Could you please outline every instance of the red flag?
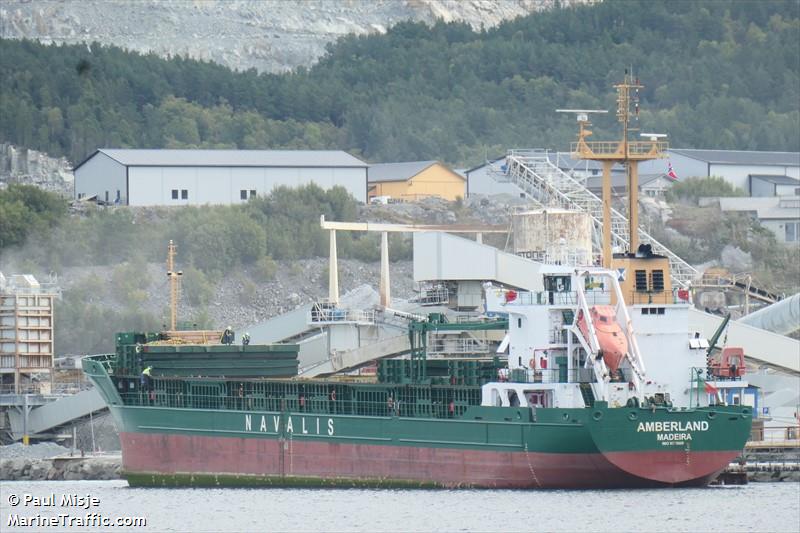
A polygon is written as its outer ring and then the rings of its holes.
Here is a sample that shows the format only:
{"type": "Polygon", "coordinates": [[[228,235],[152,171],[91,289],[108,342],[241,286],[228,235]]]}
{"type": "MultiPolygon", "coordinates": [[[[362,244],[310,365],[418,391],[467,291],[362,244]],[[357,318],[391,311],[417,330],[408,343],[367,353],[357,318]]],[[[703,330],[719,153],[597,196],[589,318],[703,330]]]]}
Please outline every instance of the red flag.
{"type": "Polygon", "coordinates": [[[674,181],[677,181],[679,178],[677,174],[675,172],[671,164],[671,162],[668,162],[668,169],[667,176],[674,181]]]}
{"type": "Polygon", "coordinates": [[[706,393],[712,394],[716,394],[718,391],[718,389],[710,383],[706,381],[705,383],[704,381],[704,388],[706,393]]]}

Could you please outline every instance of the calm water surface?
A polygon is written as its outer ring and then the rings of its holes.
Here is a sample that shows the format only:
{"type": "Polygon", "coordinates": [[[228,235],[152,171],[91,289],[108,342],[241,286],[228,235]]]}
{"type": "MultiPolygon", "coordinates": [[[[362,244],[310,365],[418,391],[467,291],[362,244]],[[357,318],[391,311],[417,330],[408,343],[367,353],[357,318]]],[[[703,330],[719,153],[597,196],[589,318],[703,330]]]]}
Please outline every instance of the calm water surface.
{"type": "Polygon", "coordinates": [[[469,491],[322,489],[132,489],[123,481],[61,481],[57,482],[3,482],[0,486],[0,531],[134,531],[149,532],[374,531],[479,531],[660,532],[736,532],[741,531],[800,532],[800,483],[756,483],[739,487],[714,487],[702,489],[584,491],[469,491]],[[97,527],[95,520],[144,516],[146,527],[97,527]],[[37,516],[46,517],[66,516],[74,526],[24,526],[20,520],[37,516]],[[94,497],[100,502],[87,509],[62,504],[61,498],[71,494],[94,497]],[[52,494],[56,506],[44,506],[52,494]],[[37,507],[32,497],[42,498],[37,507]],[[86,520],[86,525],[78,525],[77,519],[86,520]]]}

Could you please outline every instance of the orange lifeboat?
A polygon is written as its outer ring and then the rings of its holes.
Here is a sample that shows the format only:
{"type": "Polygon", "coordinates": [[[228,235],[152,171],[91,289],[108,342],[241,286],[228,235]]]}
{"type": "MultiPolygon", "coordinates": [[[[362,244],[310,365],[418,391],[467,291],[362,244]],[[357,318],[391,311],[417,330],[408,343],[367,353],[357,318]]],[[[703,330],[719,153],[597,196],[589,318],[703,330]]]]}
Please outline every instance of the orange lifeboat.
{"type": "MultiPolygon", "coordinates": [[[[612,374],[616,373],[622,360],[628,351],[628,344],[625,336],[616,320],[615,310],[612,306],[598,305],[590,307],[591,318],[602,353],[603,359],[612,374]]],[[[589,339],[588,327],[583,312],[580,312],[577,321],[578,327],[585,339],[589,339]]]]}

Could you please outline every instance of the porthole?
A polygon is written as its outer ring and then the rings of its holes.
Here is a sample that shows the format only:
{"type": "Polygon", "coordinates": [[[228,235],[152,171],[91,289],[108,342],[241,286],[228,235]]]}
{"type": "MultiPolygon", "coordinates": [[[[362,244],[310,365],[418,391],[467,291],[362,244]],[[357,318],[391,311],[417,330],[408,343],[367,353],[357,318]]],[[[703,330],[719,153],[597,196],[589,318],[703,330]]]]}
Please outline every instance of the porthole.
{"type": "Polygon", "coordinates": [[[603,413],[599,411],[595,411],[592,416],[594,420],[598,421],[603,418],[603,413]]]}

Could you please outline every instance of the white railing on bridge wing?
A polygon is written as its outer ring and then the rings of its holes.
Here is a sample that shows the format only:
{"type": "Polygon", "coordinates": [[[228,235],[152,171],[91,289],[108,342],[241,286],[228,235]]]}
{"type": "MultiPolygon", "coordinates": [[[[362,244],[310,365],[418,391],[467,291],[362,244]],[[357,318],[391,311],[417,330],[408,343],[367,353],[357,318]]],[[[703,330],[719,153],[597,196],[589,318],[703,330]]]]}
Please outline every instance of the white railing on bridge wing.
{"type": "Polygon", "coordinates": [[[528,252],[517,252],[516,255],[537,262],[546,264],[572,266],[585,266],[594,264],[602,259],[601,254],[590,254],[584,251],[578,250],[568,250],[563,252],[553,253],[545,251],[537,250],[528,252]]]}
{"type": "MultiPolygon", "coordinates": [[[[578,305],[578,299],[576,291],[557,292],[553,291],[519,291],[515,299],[504,302],[508,306],[550,305],[563,306],[570,306],[574,307],[578,305]]],[[[604,291],[590,290],[584,292],[587,302],[591,305],[609,305],[611,301],[611,291],[604,291]]]]}

